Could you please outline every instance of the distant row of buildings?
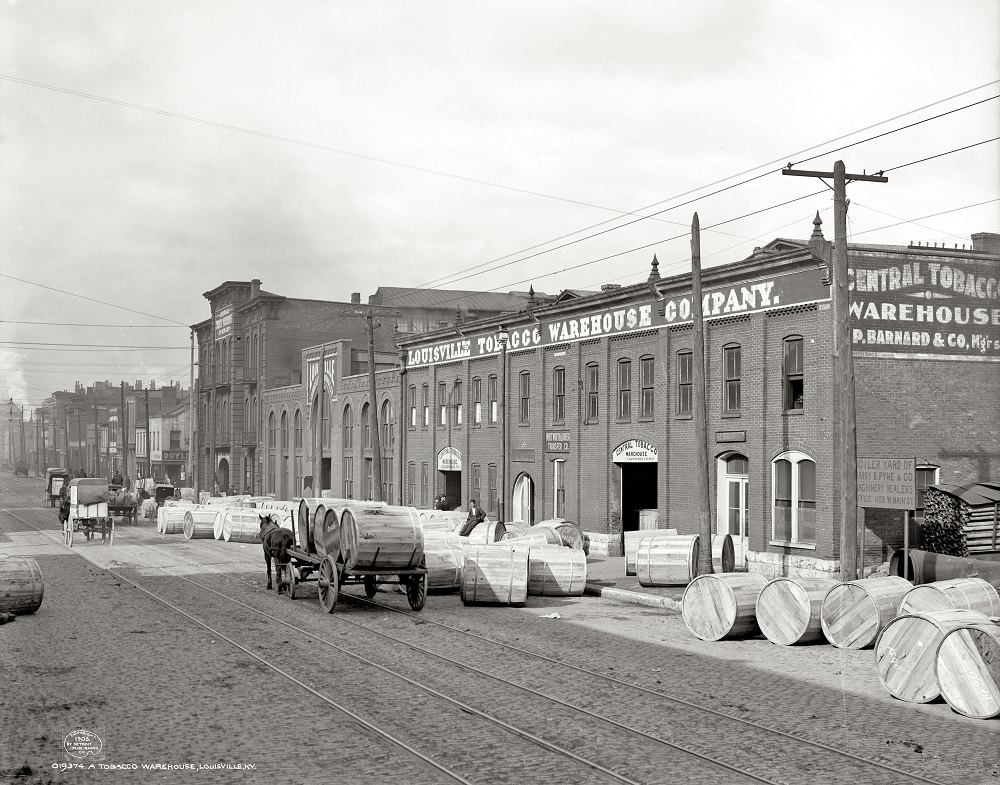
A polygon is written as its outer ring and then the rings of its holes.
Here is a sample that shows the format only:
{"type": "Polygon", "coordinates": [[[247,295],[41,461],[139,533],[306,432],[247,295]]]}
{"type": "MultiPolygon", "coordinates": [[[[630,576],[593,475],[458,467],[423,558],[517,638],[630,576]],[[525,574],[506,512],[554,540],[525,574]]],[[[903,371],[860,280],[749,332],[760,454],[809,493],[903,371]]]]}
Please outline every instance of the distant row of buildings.
{"type": "MultiPolygon", "coordinates": [[[[148,417],[142,409],[146,390],[125,389],[125,440],[108,404],[107,442],[73,427],[73,399],[91,395],[91,388],[51,399],[56,429],[66,427],[70,465],[74,448],[93,451],[96,466],[115,466],[116,455],[138,474],[144,455],[152,471],[196,487],[292,497],[322,493],[425,507],[443,493],[456,506],[475,498],[492,514],[509,522],[569,517],[616,549],[622,532],[653,523],[693,534],[698,516],[695,491],[690,274],[661,278],[655,258],[644,283],[551,295],[381,288],[364,303],[287,298],[261,289],[261,281],[227,281],[205,294],[211,316],[192,326],[198,370],[192,399],[173,387],[147,393],[164,397],[148,417]],[[155,431],[155,416],[169,427],[155,431]]],[[[833,418],[835,390],[830,303],[831,243],[824,238],[818,216],[809,240],[776,239],[744,259],[703,272],[709,445],[715,530],[733,535],[741,560],[761,572],[836,572],[839,555],[839,510],[842,500],[833,418]]],[[[852,342],[856,368],[858,456],[908,460],[915,489],[910,512],[921,513],[923,488],[933,483],[964,483],[1000,475],[1000,235],[980,232],[969,247],[849,245],[852,342]]],[[[880,563],[902,538],[900,511],[869,509],[865,516],[865,560],[880,563]]]]}

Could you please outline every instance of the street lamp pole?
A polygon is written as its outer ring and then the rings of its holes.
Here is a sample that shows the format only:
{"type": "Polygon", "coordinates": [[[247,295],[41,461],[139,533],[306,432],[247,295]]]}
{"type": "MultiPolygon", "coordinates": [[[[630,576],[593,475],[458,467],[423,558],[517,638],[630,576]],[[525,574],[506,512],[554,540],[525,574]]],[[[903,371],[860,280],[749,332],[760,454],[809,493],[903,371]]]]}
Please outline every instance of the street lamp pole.
{"type": "Polygon", "coordinates": [[[498,520],[505,523],[505,501],[507,490],[506,478],[507,474],[506,467],[507,459],[506,455],[507,435],[507,389],[506,374],[507,358],[506,354],[509,336],[506,327],[501,325],[498,332],[497,339],[501,350],[500,384],[501,444],[500,477],[500,493],[498,503],[498,520]]]}

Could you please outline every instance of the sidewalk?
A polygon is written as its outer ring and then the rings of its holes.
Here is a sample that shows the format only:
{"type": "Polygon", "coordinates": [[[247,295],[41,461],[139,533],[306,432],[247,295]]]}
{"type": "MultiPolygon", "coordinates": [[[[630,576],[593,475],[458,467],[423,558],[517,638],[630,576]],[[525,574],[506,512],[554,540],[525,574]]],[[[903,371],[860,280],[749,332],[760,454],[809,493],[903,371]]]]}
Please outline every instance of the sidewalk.
{"type": "Polygon", "coordinates": [[[592,556],[587,558],[587,579],[584,593],[627,603],[681,611],[681,599],[686,586],[654,587],[641,586],[637,576],[625,574],[625,557],[615,557],[592,556]]]}

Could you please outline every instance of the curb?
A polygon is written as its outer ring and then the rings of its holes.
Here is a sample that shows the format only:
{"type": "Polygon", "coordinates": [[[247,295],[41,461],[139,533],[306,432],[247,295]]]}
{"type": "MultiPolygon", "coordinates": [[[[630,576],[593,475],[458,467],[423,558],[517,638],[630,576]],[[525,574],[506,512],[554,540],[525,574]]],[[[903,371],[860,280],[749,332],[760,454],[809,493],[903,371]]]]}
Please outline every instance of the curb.
{"type": "Polygon", "coordinates": [[[653,596],[627,590],[587,583],[583,593],[621,602],[651,607],[680,611],[682,606],[680,602],[671,598],[653,596]]]}

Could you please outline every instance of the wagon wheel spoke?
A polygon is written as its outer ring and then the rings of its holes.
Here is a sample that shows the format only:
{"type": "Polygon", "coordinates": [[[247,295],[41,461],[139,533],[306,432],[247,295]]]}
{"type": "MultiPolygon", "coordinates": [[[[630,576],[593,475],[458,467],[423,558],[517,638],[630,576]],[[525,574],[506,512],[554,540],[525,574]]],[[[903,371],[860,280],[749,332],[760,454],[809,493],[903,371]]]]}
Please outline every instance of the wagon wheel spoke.
{"type": "Polygon", "coordinates": [[[427,572],[422,574],[409,576],[405,583],[407,599],[412,610],[419,611],[423,608],[426,600],[427,582],[427,572]]]}
{"type": "Polygon", "coordinates": [[[287,590],[288,599],[295,599],[296,587],[298,580],[298,574],[294,565],[289,564],[286,568],[286,574],[288,579],[287,590]]]}
{"type": "Polygon", "coordinates": [[[319,567],[317,581],[320,604],[327,613],[332,613],[336,605],[338,599],[341,577],[336,566],[328,557],[324,557],[319,567]]]}

